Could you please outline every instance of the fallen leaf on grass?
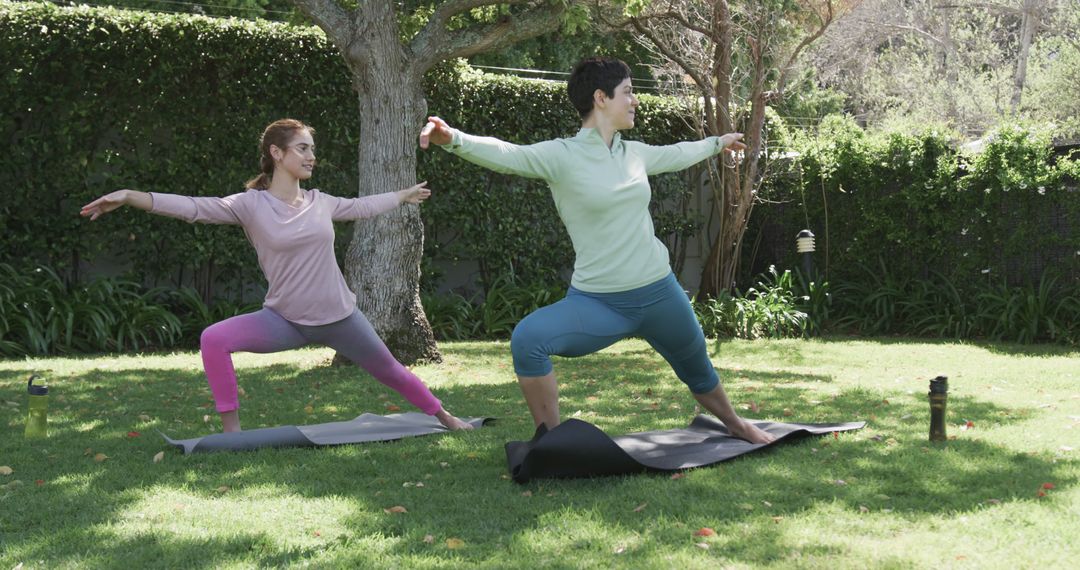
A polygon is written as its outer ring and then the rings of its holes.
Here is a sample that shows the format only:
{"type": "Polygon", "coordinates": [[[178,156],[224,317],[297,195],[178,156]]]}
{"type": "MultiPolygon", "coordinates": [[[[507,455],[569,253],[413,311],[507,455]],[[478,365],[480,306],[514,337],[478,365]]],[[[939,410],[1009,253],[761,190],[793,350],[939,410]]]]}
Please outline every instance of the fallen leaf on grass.
{"type": "Polygon", "coordinates": [[[313,406],[311,405],[306,405],[304,408],[304,412],[307,414],[313,414],[314,410],[313,406]]]}
{"type": "Polygon", "coordinates": [[[35,481],[35,485],[39,486],[43,486],[45,483],[45,481],[41,479],[36,479],[35,481]]]}
{"type": "Polygon", "coordinates": [[[523,492],[522,491],[521,496],[527,497],[531,497],[532,496],[532,492],[529,490],[527,490],[523,492]]]}
{"type": "Polygon", "coordinates": [[[839,479],[834,481],[834,484],[842,486],[845,485],[847,485],[847,482],[841,479],[839,479]]]}
{"type": "Polygon", "coordinates": [[[105,454],[103,453],[97,453],[93,458],[94,461],[99,463],[105,461],[110,458],[105,454]]]}
{"type": "Polygon", "coordinates": [[[212,418],[208,415],[204,415],[203,417],[203,421],[204,423],[208,423],[210,420],[212,418]]]}
{"type": "Polygon", "coordinates": [[[246,392],[244,388],[240,387],[239,389],[238,387],[238,395],[242,397],[246,397],[246,392]]]}
{"type": "Polygon", "coordinates": [[[216,492],[221,493],[225,493],[229,491],[231,487],[227,486],[223,485],[224,486],[219,486],[216,490],[216,492]]]}
{"type": "Polygon", "coordinates": [[[984,501],[985,503],[993,505],[1001,504],[1002,501],[998,499],[991,498],[984,501]]]}
{"type": "Polygon", "coordinates": [[[457,538],[448,538],[446,541],[447,548],[452,549],[459,549],[464,547],[466,543],[462,540],[457,538]]]}
{"type": "Polygon", "coordinates": [[[617,554],[621,554],[625,552],[626,548],[625,546],[619,546],[615,548],[614,553],[617,554]]]}
{"type": "Polygon", "coordinates": [[[390,412],[397,412],[401,410],[400,406],[390,404],[392,405],[386,405],[386,410],[390,412]]]}
{"type": "Polygon", "coordinates": [[[139,421],[144,422],[150,422],[152,418],[148,415],[144,414],[140,414],[138,417],[139,421]]]}
{"type": "Polygon", "coordinates": [[[135,438],[140,436],[141,434],[137,431],[130,431],[126,434],[128,438],[135,438]]]}
{"type": "Polygon", "coordinates": [[[434,542],[434,536],[430,534],[426,534],[422,539],[424,543],[431,544],[434,542]]]}
{"type": "Polygon", "coordinates": [[[793,415],[793,411],[789,408],[784,408],[782,412],[782,416],[789,417],[793,415]]]}
{"type": "Polygon", "coordinates": [[[1055,485],[1052,483],[1046,482],[1048,483],[1043,483],[1040,488],[1047,490],[1054,489],[1055,485]]]}
{"type": "Polygon", "coordinates": [[[681,479],[685,477],[685,472],[678,472],[671,475],[670,479],[674,480],[681,479]]]}
{"type": "Polygon", "coordinates": [[[385,509],[383,509],[385,513],[389,514],[393,514],[408,513],[407,509],[402,506],[398,505],[385,509]]]}
{"type": "Polygon", "coordinates": [[[784,517],[780,516],[774,516],[772,517],[771,517],[774,523],[778,524],[782,521],[784,517]]]}
{"type": "Polygon", "coordinates": [[[714,530],[708,527],[703,527],[698,530],[694,532],[694,536],[703,537],[713,536],[716,534],[714,530]]]}
{"type": "Polygon", "coordinates": [[[153,463],[158,463],[162,461],[164,457],[164,451],[159,452],[153,456],[153,463]]]}
{"type": "Polygon", "coordinates": [[[700,543],[695,543],[695,546],[699,548],[704,550],[708,550],[711,546],[709,544],[702,542],[698,542],[700,543]]]}
{"type": "Polygon", "coordinates": [[[0,475],[11,475],[14,471],[11,467],[7,466],[0,466],[0,475]]]}
{"type": "Polygon", "coordinates": [[[633,512],[640,512],[644,509],[645,509],[648,503],[647,502],[639,505],[633,509],[633,512]]]}
{"type": "Polygon", "coordinates": [[[864,505],[859,505],[859,512],[864,514],[869,512],[869,508],[864,505]]]}
{"type": "Polygon", "coordinates": [[[1047,494],[1045,491],[1041,490],[1040,489],[1037,493],[1037,497],[1041,498],[1047,496],[1047,494]]]}

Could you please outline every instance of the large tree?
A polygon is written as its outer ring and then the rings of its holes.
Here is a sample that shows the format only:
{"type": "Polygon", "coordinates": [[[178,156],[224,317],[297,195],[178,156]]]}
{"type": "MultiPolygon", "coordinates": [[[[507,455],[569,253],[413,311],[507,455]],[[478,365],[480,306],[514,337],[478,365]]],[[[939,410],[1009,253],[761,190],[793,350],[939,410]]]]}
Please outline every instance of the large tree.
{"type": "MultiPolygon", "coordinates": [[[[363,196],[406,187],[415,183],[417,136],[428,111],[423,86],[423,75],[439,62],[501,48],[558,28],[577,0],[445,0],[441,2],[358,0],[352,9],[331,0],[293,0],[300,10],[325,31],[345,59],[357,95],[360,114],[359,195],[363,196]]],[[[358,304],[397,358],[405,363],[438,360],[440,356],[419,299],[419,268],[423,245],[423,228],[417,206],[408,206],[355,226],[343,268],[349,285],[358,296],[358,304]]]]}
{"type": "Polygon", "coordinates": [[[628,25],[667,63],[655,72],[661,77],[668,77],[673,89],[699,97],[703,107],[699,127],[702,135],[717,135],[736,131],[744,133],[747,149],[742,157],[721,156],[721,160],[709,164],[709,184],[713,194],[714,229],[710,238],[712,242],[701,277],[698,294],[709,298],[734,287],[744,234],[762,178],[766,107],[782,100],[801,53],[823,34],[830,24],[860,0],[657,0],[650,2],[627,0],[627,10],[613,17],[599,1],[596,10],[611,26],[628,25]]]}

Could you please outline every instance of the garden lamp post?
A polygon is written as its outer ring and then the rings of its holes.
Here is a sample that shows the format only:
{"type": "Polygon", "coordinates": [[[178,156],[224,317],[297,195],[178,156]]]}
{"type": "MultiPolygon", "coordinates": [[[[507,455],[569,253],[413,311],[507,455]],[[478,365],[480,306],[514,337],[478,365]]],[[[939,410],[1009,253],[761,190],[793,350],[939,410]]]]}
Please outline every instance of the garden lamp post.
{"type": "Polygon", "coordinates": [[[802,254],[802,260],[804,273],[807,280],[813,281],[813,263],[812,254],[815,250],[815,238],[813,233],[809,229],[804,229],[797,234],[796,244],[797,252],[802,254]]]}

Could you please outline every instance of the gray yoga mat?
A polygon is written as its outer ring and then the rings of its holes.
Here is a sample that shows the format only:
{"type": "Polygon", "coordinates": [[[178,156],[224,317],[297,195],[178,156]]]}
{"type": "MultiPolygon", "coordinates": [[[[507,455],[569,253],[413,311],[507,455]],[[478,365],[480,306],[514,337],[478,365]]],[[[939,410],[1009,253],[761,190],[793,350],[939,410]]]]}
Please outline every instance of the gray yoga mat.
{"type": "MultiPolygon", "coordinates": [[[[182,449],[185,454],[218,451],[243,451],[265,448],[326,446],[391,440],[448,432],[435,417],[416,412],[383,416],[365,413],[349,421],[300,426],[287,426],[249,430],[232,433],[219,433],[191,439],[175,440],[162,433],[167,442],[182,449]]],[[[463,418],[464,421],[479,429],[493,418],[463,418]]]]}
{"type": "Polygon", "coordinates": [[[594,425],[572,418],[550,430],[541,424],[531,441],[511,441],[505,447],[510,472],[514,482],[523,483],[535,478],[571,478],[629,474],[650,471],[675,471],[718,463],[753,451],[791,441],[807,436],[859,429],[865,426],[865,422],[818,424],[804,424],[755,421],[756,426],[776,436],[776,440],[769,444],[755,444],[732,436],[723,423],[712,417],[698,415],[687,428],[637,433],[614,437],[609,436],[594,425]]]}

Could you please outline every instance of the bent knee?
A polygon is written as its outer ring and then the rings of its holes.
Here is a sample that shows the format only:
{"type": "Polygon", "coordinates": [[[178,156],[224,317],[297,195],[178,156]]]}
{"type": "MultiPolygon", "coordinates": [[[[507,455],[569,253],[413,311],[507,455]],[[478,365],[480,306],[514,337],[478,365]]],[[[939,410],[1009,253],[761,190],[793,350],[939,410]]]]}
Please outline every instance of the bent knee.
{"type": "Polygon", "coordinates": [[[205,328],[200,336],[200,347],[202,350],[211,349],[227,349],[226,345],[230,337],[225,327],[219,325],[222,323],[218,323],[205,328]]]}
{"type": "Polygon", "coordinates": [[[551,372],[552,368],[548,352],[545,348],[545,339],[536,329],[519,323],[512,333],[511,340],[511,351],[516,375],[528,377],[543,376],[551,372]]]}

